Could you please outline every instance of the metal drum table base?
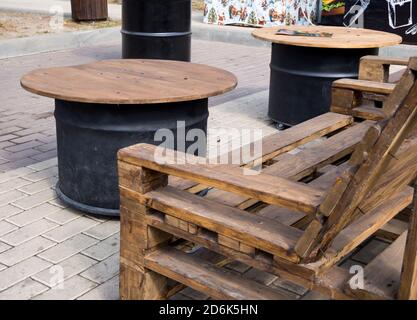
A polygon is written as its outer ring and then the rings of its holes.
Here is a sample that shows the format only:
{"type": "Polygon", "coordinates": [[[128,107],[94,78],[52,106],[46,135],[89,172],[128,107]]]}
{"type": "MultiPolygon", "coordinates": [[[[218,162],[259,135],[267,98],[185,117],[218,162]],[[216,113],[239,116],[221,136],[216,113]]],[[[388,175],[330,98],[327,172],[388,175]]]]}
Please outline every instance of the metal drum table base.
{"type": "Polygon", "coordinates": [[[342,78],[357,78],[360,58],[366,55],[378,55],[378,48],[364,49],[346,49],[322,48],[295,46],[273,43],[272,48],[270,88],[269,101],[269,117],[283,127],[292,126],[329,111],[331,100],[331,86],[333,81],[342,78]]]}
{"type": "MultiPolygon", "coordinates": [[[[55,111],[58,151],[58,163],[59,181],[56,189],[58,197],[69,206],[82,211],[98,215],[119,216],[119,196],[117,166],[117,152],[122,148],[139,143],[161,144],[163,141],[155,141],[155,133],[160,129],[170,129],[176,138],[178,121],[183,121],[185,134],[192,129],[200,129],[206,133],[208,113],[208,99],[202,99],[193,101],[155,104],[121,105],[84,103],[56,100],[55,111]]],[[[185,148],[191,145],[195,141],[187,141],[185,148]]]]}
{"type": "Polygon", "coordinates": [[[122,13],[122,57],[126,59],[135,59],[139,58],[150,59],[159,59],[189,61],[191,60],[191,0],[123,0],[122,13]]]}

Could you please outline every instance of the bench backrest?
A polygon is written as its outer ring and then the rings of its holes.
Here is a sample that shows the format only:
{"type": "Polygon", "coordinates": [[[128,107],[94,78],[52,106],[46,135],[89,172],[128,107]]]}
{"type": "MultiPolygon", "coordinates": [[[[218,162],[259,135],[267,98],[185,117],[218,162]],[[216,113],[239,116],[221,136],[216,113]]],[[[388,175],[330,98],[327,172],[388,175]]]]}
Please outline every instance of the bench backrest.
{"type": "Polygon", "coordinates": [[[296,251],[304,260],[315,260],[327,249],[337,234],[357,217],[382,202],[386,196],[402,190],[416,178],[417,168],[417,140],[410,137],[417,124],[417,85],[416,81],[417,57],[412,57],[409,62],[408,68],[397,85],[393,93],[388,97],[383,110],[386,116],[385,120],[376,123],[369,129],[362,142],[357,148],[350,159],[348,168],[336,181],[318,210],[316,217],[307,228],[304,235],[297,244],[296,251]]]}

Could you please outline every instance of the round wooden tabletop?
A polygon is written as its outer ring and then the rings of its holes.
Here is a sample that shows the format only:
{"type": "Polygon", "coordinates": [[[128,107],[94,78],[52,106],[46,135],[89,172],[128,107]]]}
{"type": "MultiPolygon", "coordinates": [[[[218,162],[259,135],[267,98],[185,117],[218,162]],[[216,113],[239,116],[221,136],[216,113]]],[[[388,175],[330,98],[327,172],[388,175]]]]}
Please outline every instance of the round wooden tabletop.
{"type": "Polygon", "coordinates": [[[237,79],[232,73],[216,68],[204,65],[177,61],[155,60],[108,60],[76,66],[40,69],[31,72],[25,75],[21,80],[22,87],[33,93],[61,100],[89,103],[112,104],[151,104],[176,102],[203,99],[230,91],[237,86],[237,79]]]}
{"type": "Polygon", "coordinates": [[[373,30],[357,28],[336,27],[322,26],[281,26],[279,27],[261,28],[253,31],[252,35],[256,38],[279,44],[308,47],[327,48],[353,49],[368,48],[377,48],[399,44],[403,41],[400,36],[390,33],[373,30]],[[302,32],[317,33],[331,33],[332,37],[293,36],[283,35],[276,35],[276,32],[280,29],[288,29],[302,32]]]}

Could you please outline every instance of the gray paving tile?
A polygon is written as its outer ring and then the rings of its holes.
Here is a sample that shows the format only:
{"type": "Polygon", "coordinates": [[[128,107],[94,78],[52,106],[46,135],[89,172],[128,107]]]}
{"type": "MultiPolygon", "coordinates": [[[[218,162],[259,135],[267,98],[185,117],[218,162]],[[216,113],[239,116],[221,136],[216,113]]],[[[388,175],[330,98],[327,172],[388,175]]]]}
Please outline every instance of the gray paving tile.
{"type": "Polygon", "coordinates": [[[55,241],[60,242],[64,241],[72,237],[97,225],[99,222],[89,218],[85,217],[81,217],[72,221],[53,230],[42,235],[47,238],[55,241]]]}
{"type": "Polygon", "coordinates": [[[18,229],[18,227],[8,222],[4,221],[0,221],[0,236],[2,236],[14,231],[18,229]]]}
{"type": "Polygon", "coordinates": [[[58,179],[55,177],[51,177],[53,178],[49,178],[36,182],[32,183],[28,181],[31,184],[27,184],[21,187],[15,188],[27,194],[32,195],[37,193],[51,188],[55,188],[56,183],[58,179]]]}
{"type": "Polygon", "coordinates": [[[37,221],[62,209],[59,208],[48,203],[45,203],[15,215],[14,215],[6,220],[16,225],[22,227],[37,221]]]}
{"type": "Polygon", "coordinates": [[[3,206],[5,206],[14,202],[15,201],[23,200],[21,199],[29,196],[20,191],[16,190],[10,190],[10,191],[3,193],[0,194],[0,207],[3,206]]]}
{"type": "Polygon", "coordinates": [[[63,281],[68,279],[82,272],[97,263],[97,261],[81,254],[77,254],[55,265],[62,268],[62,272],[63,276],[61,281],[55,278],[53,278],[54,274],[49,271],[51,270],[44,270],[39,273],[32,276],[32,278],[48,286],[52,287],[58,284],[63,281]]]}
{"type": "Polygon", "coordinates": [[[0,272],[0,291],[4,290],[20,282],[34,274],[35,274],[51,266],[52,264],[48,262],[37,257],[32,257],[0,272]]]}
{"type": "Polygon", "coordinates": [[[82,234],[79,234],[72,238],[60,243],[54,247],[43,252],[39,256],[39,257],[56,264],[64,260],[69,258],[74,255],[99,242],[95,239],[82,234]]]}
{"type": "Polygon", "coordinates": [[[83,233],[99,240],[103,240],[111,236],[120,231],[120,221],[118,220],[110,220],[91,228],[86,231],[83,232],[83,233]]]}
{"type": "Polygon", "coordinates": [[[115,254],[93,266],[80,274],[84,277],[99,284],[103,283],[108,280],[117,275],[119,271],[119,254],[115,254]]]}
{"type": "Polygon", "coordinates": [[[95,245],[90,247],[82,252],[83,254],[100,261],[105,259],[112,255],[113,254],[119,252],[120,244],[120,234],[118,233],[102,241],[95,245]]]}
{"type": "Polygon", "coordinates": [[[50,221],[43,219],[35,222],[18,229],[12,232],[10,232],[0,238],[0,240],[4,242],[13,246],[16,246],[32,239],[44,233],[57,227],[58,225],[50,221]]]}
{"type": "Polygon", "coordinates": [[[28,300],[41,293],[48,290],[48,287],[40,283],[29,278],[28,278],[1,292],[0,293],[0,300],[28,300]]]}
{"type": "Polygon", "coordinates": [[[56,245],[56,242],[40,237],[36,237],[30,241],[24,243],[18,246],[14,247],[7,251],[0,254],[0,263],[5,265],[10,266],[14,265],[47,249],[56,245]]]}
{"type": "Polygon", "coordinates": [[[47,291],[35,297],[34,296],[34,300],[73,300],[77,298],[97,286],[95,283],[79,276],[75,276],[63,282],[62,285],[58,285],[47,291]]]}
{"type": "Polygon", "coordinates": [[[57,197],[55,191],[52,189],[46,189],[48,190],[41,191],[37,193],[32,195],[28,195],[25,197],[21,199],[10,202],[14,205],[23,209],[29,209],[51,200],[57,197]]]}
{"type": "Polygon", "coordinates": [[[77,299],[81,300],[119,300],[119,278],[120,277],[116,276],[111,279],[93,289],[77,299]]]}
{"type": "Polygon", "coordinates": [[[16,207],[12,205],[6,205],[0,207],[0,221],[4,219],[14,215],[23,211],[23,209],[16,207]]]}

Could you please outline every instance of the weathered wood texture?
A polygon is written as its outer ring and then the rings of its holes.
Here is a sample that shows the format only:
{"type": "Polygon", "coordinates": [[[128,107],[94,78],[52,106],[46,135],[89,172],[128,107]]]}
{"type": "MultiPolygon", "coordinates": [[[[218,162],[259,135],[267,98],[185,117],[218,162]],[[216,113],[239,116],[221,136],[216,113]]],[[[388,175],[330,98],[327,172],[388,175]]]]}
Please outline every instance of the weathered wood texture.
{"type": "MultiPolygon", "coordinates": [[[[353,116],[362,119],[374,120],[378,121],[384,119],[387,115],[385,111],[389,108],[390,103],[387,99],[394,90],[395,84],[390,82],[390,67],[394,65],[398,66],[406,66],[409,59],[392,58],[388,58],[373,56],[365,56],[360,60],[359,80],[347,79],[342,79],[335,82],[332,89],[332,98],[331,111],[353,116]]],[[[404,71],[398,72],[400,79],[404,71]]],[[[396,93],[395,97],[399,97],[396,93]]]]}
{"type": "Polygon", "coordinates": [[[390,73],[390,66],[394,65],[401,66],[407,66],[408,62],[408,59],[402,58],[383,57],[377,56],[366,56],[361,58],[360,64],[359,75],[359,79],[364,80],[379,82],[385,83],[389,81],[390,73]]]}
{"type": "Polygon", "coordinates": [[[417,222],[413,209],[407,240],[403,222],[395,218],[413,203],[413,183],[417,174],[417,138],[414,129],[417,118],[417,89],[414,76],[416,61],[411,59],[409,66],[398,85],[364,82],[338,81],[333,89],[352,90],[353,94],[345,94],[348,99],[358,97],[358,92],[366,91],[387,96],[378,118],[355,122],[353,116],[329,113],[266,138],[263,142],[263,153],[260,159],[243,161],[233,165],[213,164],[204,159],[172,151],[166,163],[155,162],[156,147],[148,145],[132,146],[119,151],[119,174],[122,214],[122,263],[121,291],[123,298],[166,298],[172,291],[168,285],[167,277],[217,298],[236,299],[284,299],[288,297],[221,271],[218,264],[210,264],[172,248],[171,241],[178,238],[197,244],[231,259],[240,261],[252,267],[275,274],[283,278],[336,299],[362,298],[415,299],[416,242],[417,222]],[[353,289],[348,285],[351,276],[347,270],[339,267],[338,263],[351,254],[366,241],[375,236],[384,236],[393,243],[365,268],[365,272],[379,272],[385,276],[366,275],[365,288],[353,289]],[[264,167],[257,175],[252,167],[260,164],[264,167]],[[202,190],[209,191],[203,196],[199,194],[202,190]],[[388,282],[396,285],[386,287],[388,282]],[[313,145],[306,144],[315,140],[313,145]]]}
{"type": "Polygon", "coordinates": [[[106,20],[108,17],[108,7],[107,0],[71,0],[72,19],[76,21],[89,21],[106,20]]]}
{"type": "Polygon", "coordinates": [[[202,99],[228,92],[237,86],[237,78],[231,73],[217,68],[204,65],[178,61],[119,59],[101,61],[79,66],[61,67],[35,70],[25,75],[21,80],[21,84],[24,89],[36,94],[67,101],[106,104],[149,104],[188,101],[202,99]],[[71,81],[75,78],[79,81],[71,81]]]}
{"type": "Polygon", "coordinates": [[[252,32],[252,35],[256,38],[274,43],[284,44],[289,45],[309,47],[349,49],[358,48],[377,48],[399,44],[403,41],[400,36],[390,33],[373,30],[357,28],[332,27],[328,26],[285,26],[285,29],[295,30],[301,32],[322,33],[324,32],[332,34],[332,37],[291,36],[283,35],[277,35],[277,27],[261,28],[252,32]]]}

